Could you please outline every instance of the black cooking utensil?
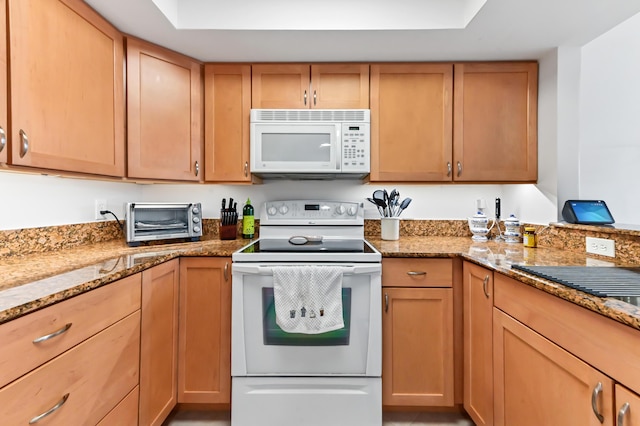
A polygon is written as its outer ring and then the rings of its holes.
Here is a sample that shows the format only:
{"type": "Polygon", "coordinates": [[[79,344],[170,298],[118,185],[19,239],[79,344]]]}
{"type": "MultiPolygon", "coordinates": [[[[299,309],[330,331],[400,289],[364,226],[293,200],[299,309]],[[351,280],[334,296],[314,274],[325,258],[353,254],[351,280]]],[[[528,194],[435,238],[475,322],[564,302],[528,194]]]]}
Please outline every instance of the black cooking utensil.
{"type": "Polygon", "coordinates": [[[412,200],[411,198],[407,197],[402,201],[400,205],[397,213],[396,216],[400,216],[401,212],[408,207],[412,200]]]}
{"type": "Polygon", "coordinates": [[[381,216],[385,216],[383,208],[387,207],[383,204],[385,203],[381,200],[376,199],[372,198],[367,198],[368,201],[375,205],[376,205],[381,216]]]}

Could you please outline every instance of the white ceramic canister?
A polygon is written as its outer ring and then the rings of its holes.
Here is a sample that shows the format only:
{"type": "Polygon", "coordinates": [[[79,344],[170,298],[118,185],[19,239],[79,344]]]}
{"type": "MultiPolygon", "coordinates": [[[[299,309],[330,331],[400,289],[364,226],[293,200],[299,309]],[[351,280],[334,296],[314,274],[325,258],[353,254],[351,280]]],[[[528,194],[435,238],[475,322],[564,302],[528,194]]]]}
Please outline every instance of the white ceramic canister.
{"type": "Polygon", "coordinates": [[[505,231],[503,235],[505,242],[512,243],[516,243],[520,242],[521,233],[520,232],[520,223],[518,218],[512,213],[508,218],[503,220],[504,225],[505,227],[505,231]]]}
{"type": "Polygon", "coordinates": [[[382,217],[381,220],[381,238],[384,240],[399,240],[399,225],[400,219],[397,217],[382,217]]]}

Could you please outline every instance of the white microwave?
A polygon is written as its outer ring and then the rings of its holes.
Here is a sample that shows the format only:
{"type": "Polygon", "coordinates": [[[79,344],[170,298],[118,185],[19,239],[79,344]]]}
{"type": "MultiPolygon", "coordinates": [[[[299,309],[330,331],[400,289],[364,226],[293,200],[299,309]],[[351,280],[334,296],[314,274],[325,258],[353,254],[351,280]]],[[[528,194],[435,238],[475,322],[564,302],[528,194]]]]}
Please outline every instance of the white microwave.
{"type": "Polygon", "coordinates": [[[251,172],[259,177],[268,178],[313,179],[362,178],[369,174],[370,168],[370,109],[348,110],[318,110],[252,109],[250,117],[250,148],[251,172]]]}

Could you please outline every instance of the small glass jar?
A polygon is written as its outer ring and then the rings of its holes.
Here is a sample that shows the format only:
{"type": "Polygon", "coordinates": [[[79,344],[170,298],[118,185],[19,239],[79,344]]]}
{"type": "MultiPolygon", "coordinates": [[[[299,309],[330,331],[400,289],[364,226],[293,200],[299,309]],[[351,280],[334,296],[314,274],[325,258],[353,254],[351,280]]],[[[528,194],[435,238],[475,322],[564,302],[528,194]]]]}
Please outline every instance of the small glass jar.
{"type": "Polygon", "coordinates": [[[523,243],[525,247],[532,247],[530,248],[536,247],[536,231],[534,227],[525,227],[524,230],[523,239],[523,243]]]}

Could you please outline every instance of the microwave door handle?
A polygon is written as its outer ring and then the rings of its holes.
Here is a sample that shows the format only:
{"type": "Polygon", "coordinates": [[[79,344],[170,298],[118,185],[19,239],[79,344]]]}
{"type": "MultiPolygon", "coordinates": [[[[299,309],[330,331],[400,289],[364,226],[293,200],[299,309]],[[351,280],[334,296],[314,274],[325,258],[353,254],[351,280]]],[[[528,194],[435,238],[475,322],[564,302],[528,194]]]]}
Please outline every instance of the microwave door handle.
{"type": "Polygon", "coordinates": [[[341,170],[341,162],[343,150],[341,135],[342,131],[342,126],[337,124],[336,129],[336,141],[337,141],[336,145],[338,145],[336,151],[335,155],[336,153],[335,163],[336,167],[335,168],[336,172],[341,170]]]}

